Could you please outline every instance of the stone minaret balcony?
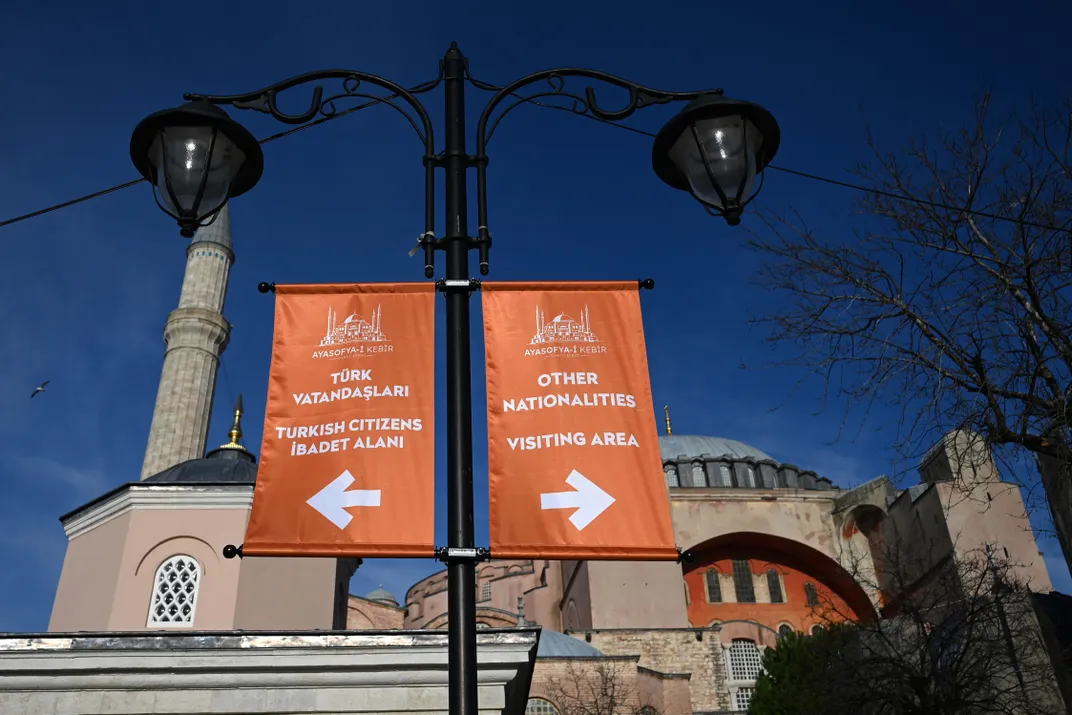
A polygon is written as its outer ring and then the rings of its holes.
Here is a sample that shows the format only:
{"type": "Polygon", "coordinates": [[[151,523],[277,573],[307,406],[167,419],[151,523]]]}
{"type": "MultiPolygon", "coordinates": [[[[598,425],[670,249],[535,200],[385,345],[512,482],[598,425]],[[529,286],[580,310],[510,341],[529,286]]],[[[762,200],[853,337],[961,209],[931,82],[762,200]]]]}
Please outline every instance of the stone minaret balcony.
{"type": "Polygon", "coordinates": [[[200,458],[204,454],[220,356],[228,343],[231,326],[222,314],[225,302],[230,268],[234,260],[229,212],[226,204],[213,223],[197,231],[187,250],[187,264],[178,307],[168,317],[164,329],[165,355],[141,478],[145,478],[184,461],[200,458]]]}

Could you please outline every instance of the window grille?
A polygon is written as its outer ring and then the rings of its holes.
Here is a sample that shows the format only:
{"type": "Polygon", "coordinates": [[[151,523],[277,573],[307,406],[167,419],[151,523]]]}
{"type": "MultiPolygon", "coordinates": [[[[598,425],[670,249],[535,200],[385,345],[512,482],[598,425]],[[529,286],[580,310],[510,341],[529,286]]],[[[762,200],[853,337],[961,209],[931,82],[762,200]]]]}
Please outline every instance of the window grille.
{"type": "Polygon", "coordinates": [[[739,711],[747,711],[750,703],[756,689],[749,687],[743,687],[737,689],[735,696],[735,709],[739,711]]]}
{"type": "Polygon", "coordinates": [[[708,486],[706,475],[703,464],[695,461],[692,466],[692,481],[694,486],[699,487],[708,486]]]}
{"type": "Polygon", "coordinates": [[[729,650],[730,679],[736,681],[756,681],[761,670],[761,657],[755,642],[747,639],[734,639],[729,650]]]}
{"type": "Polygon", "coordinates": [[[813,583],[809,582],[805,584],[806,605],[810,607],[814,607],[819,605],[819,600],[816,587],[813,583]]]}
{"type": "Polygon", "coordinates": [[[200,579],[200,567],[195,559],[186,555],[176,555],[165,560],[157,569],[154,580],[148,625],[180,627],[191,626],[194,618],[200,579]]]}
{"type": "Polygon", "coordinates": [[[559,715],[558,709],[550,702],[541,698],[530,698],[527,702],[525,711],[525,715],[559,715]]]}
{"type": "Polygon", "coordinates": [[[755,603],[755,598],[754,587],[749,562],[746,560],[733,560],[733,576],[737,602],[742,603],[755,603]]]}
{"type": "Polygon", "coordinates": [[[722,598],[719,572],[714,569],[710,569],[705,573],[708,603],[722,603],[722,598]]]}
{"type": "Polygon", "coordinates": [[[721,464],[719,468],[723,487],[733,487],[733,482],[731,472],[729,466],[725,464],[721,464]]]}
{"type": "Polygon", "coordinates": [[[664,473],[666,482],[668,487],[680,487],[677,467],[672,464],[664,465],[664,473]]]}
{"type": "Polygon", "coordinates": [[[481,600],[486,601],[491,600],[492,594],[492,586],[490,582],[486,582],[482,584],[481,593],[481,600]]]}
{"type": "Polygon", "coordinates": [[[784,603],[779,575],[775,569],[772,568],[767,570],[766,574],[771,603],[784,603]]]}

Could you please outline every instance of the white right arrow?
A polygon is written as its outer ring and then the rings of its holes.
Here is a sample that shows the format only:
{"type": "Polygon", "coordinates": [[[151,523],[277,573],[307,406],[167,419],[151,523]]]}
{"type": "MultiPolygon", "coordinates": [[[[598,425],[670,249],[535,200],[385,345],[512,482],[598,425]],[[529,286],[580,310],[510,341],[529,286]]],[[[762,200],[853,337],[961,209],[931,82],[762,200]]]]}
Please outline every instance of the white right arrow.
{"type": "Polygon", "coordinates": [[[580,532],[605,511],[616,499],[574,469],[565,481],[576,491],[548,493],[541,494],[541,506],[542,510],[575,508],[577,510],[568,518],[580,532]]]}
{"type": "Polygon", "coordinates": [[[352,507],[380,507],[381,490],[361,490],[345,491],[356,480],[346,469],[342,474],[309,499],[307,503],[329,520],[340,529],[345,529],[353,517],[346,509],[352,507]]]}

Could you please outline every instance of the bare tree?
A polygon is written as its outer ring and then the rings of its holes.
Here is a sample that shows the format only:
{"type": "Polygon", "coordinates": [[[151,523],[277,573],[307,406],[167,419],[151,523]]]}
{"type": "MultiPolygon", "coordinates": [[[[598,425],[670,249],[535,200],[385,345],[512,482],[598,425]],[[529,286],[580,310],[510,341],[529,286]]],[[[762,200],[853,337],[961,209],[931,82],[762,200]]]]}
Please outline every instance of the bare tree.
{"type": "Polygon", "coordinates": [[[873,544],[872,563],[853,565],[854,577],[865,586],[884,595],[882,619],[846,624],[851,614],[840,613],[838,603],[824,599],[815,610],[837,634],[843,646],[829,665],[825,699],[831,712],[857,712],[869,715],[1046,715],[1065,711],[1048,650],[1037,619],[1030,589],[1018,580],[1018,566],[1007,559],[1002,551],[989,548],[961,553],[916,537],[903,539],[888,529],[873,544]]]}
{"type": "Polygon", "coordinates": [[[554,703],[561,715],[660,715],[659,711],[642,697],[630,680],[628,670],[620,663],[612,661],[586,661],[580,662],[568,661],[562,674],[551,678],[545,688],[548,699],[554,703]]]}
{"type": "Polygon", "coordinates": [[[1031,106],[1030,111],[995,121],[988,95],[977,102],[974,120],[960,131],[943,134],[935,144],[921,137],[897,152],[885,152],[871,142],[875,160],[856,171],[872,191],[859,200],[860,228],[850,237],[822,237],[798,216],[761,216],[769,230],[753,237],[751,244],[769,257],[760,281],[786,297],[774,314],[758,319],[773,325],[772,339],[798,349],[790,364],[807,366],[825,379],[829,393],[870,408],[877,398],[902,408],[900,443],[911,454],[952,429],[965,428],[980,433],[989,445],[1035,456],[1064,558],[1072,569],[1072,239],[1072,99],[1053,109],[1031,106]]]}

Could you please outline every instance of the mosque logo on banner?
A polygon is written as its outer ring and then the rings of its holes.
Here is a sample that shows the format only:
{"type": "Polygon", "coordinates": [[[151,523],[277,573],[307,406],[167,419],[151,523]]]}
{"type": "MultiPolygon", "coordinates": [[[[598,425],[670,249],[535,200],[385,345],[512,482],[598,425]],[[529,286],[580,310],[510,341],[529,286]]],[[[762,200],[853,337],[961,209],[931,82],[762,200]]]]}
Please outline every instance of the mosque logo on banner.
{"type": "Polygon", "coordinates": [[[340,323],[334,307],[328,309],[326,333],[319,343],[320,350],[314,351],[312,358],[323,358],[336,359],[388,352],[393,352],[393,347],[382,329],[382,306],[378,305],[367,320],[356,312],[351,314],[340,323]]]}
{"type": "Polygon", "coordinates": [[[606,346],[602,344],[592,327],[590,309],[587,304],[580,313],[580,320],[576,320],[563,312],[548,321],[541,306],[537,305],[535,311],[535,333],[525,349],[525,356],[544,356],[553,355],[567,357],[606,353],[606,346]]]}

